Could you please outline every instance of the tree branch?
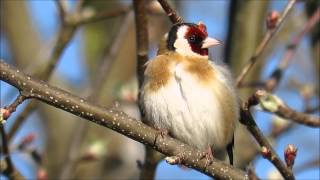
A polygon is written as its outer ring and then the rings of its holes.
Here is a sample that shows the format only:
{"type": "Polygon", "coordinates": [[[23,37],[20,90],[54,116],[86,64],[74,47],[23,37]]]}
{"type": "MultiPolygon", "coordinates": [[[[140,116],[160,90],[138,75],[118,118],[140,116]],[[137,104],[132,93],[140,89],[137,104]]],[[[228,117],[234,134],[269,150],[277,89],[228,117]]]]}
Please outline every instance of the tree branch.
{"type": "Polygon", "coordinates": [[[17,171],[13,165],[10,155],[7,138],[6,137],[5,130],[3,124],[0,124],[0,128],[1,138],[2,144],[1,153],[4,157],[4,162],[1,161],[1,173],[2,173],[8,177],[9,179],[18,180],[24,180],[24,177],[17,171]]]}
{"type": "Polygon", "coordinates": [[[253,55],[249,60],[238,77],[236,81],[236,85],[237,87],[241,86],[243,81],[245,77],[249,72],[255,64],[266,48],[266,47],[271,40],[278,31],[280,27],[283,23],[285,19],[289,13],[292,9],[296,1],[297,0],[289,0],[289,1],[282,13],[275,27],[271,29],[268,29],[263,39],[259,45],[258,46],[253,55]]]}
{"type": "Polygon", "coordinates": [[[212,177],[220,178],[245,179],[247,178],[246,173],[222,162],[214,159],[211,165],[206,166],[206,160],[202,158],[202,152],[173,138],[166,135],[161,138],[156,139],[158,132],[154,129],[144,124],[140,121],[134,119],[122,112],[103,108],[103,107],[90,103],[83,99],[67,92],[51,86],[42,81],[39,81],[32,78],[23,73],[18,72],[3,61],[0,61],[0,67],[1,71],[0,75],[0,79],[17,88],[27,97],[37,99],[50,105],[68,112],[105,127],[112,129],[117,132],[151,147],[160,152],[168,156],[182,154],[184,157],[182,164],[186,166],[191,167],[212,177]],[[26,84],[22,86],[21,82],[26,84]]]}
{"type": "Polygon", "coordinates": [[[63,23],[65,23],[65,19],[67,11],[66,2],[67,1],[61,0],[57,0],[55,1],[59,12],[60,17],[60,21],[63,23]]]}
{"type": "Polygon", "coordinates": [[[96,13],[92,13],[88,14],[83,12],[79,15],[81,16],[79,17],[74,18],[76,19],[74,23],[78,24],[76,25],[81,25],[95,22],[109,18],[115,17],[126,14],[126,13],[132,9],[132,7],[128,6],[124,6],[122,7],[118,7],[120,8],[110,11],[111,10],[105,11],[101,11],[96,13]]]}
{"type": "MultiPolygon", "coordinates": [[[[127,7],[121,8],[114,11],[109,12],[103,11],[99,13],[88,16],[90,17],[84,16],[79,15],[85,13],[80,12],[81,8],[78,8],[79,12],[75,12],[74,14],[67,14],[65,5],[63,1],[57,1],[57,5],[60,12],[60,16],[64,17],[60,19],[63,21],[58,33],[56,41],[51,54],[48,60],[48,63],[44,69],[41,69],[34,73],[33,74],[45,81],[49,80],[55,68],[59,61],[60,57],[68,43],[70,42],[79,26],[86,23],[93,22],[107,18],[117,16],[123,13],[128,11],[130,9],[127,7]]],[[[8,141],[10,142],[13,137],[20,128],[24,121],[32,111],[36,109],[37,103],[31,100],[26,106],[24,110],[19,114],[14,123],[8,134],[8,141]]]]}
{"type": "Polygon", "coordinates": [[[292,172],[279,157],[271,145],[261,131],[257,125],[250,111],[250,107],[254,105],[257,105],[258,101],[255,93],[254,95],[249,98],[248,101],[243,103],[241,109],[241,123],[243,123],[259,144],[262,148],[266,148],[268,152],[270,155],[264,157],[268,159],[278,170],[281,174],[286,180],[294,180],[295,178],[292,172]]]}
{"type": "Polygon", "coordinates": [[[177,14],[177,12],[172,8],[171,7],[167,1],[168,0],[158,0],[158,1],[166,13],[167,15],[170,19],[173,24],[179,23],[183,23],[183,18],[177,14]]]}
{"type": "Polygon", "coordinates": [[[279,83],[282,77],[283,73],[283,72],[288,66],[290,61],[294,55],[296,51],[298,46],[302,40],[306,33],[307,33],[319,22],[320,18],[320,9],[318,9],[309,19],[307,23],[304,25],[302,30],[293,38],[291,43],[287,46],[287,49],[277,68],[274,70],[268,80],[266,81],[265,86],[267,91],[271,91],[275,89],[279,83]]]}
{"type": "MultiPolygon", "coordinates": [[[[146,4],[145,0],[135,0],[133,3],[135,15],[136,38],[137,51],[137,69],[138,85],[139,89],[140,89],[144,80],[145,63],[148,61],[148,28],[146,12],[146,4]]],[[[157,155],[158,153],[151,148],[146,146],[145,151],[145,158],[144,162],[141,166],[140,177],[141,180],[154,179],[155,175],[156,167],[161,157],[157,155]]],[[[142,111],[143,111],[139,103],[138,104],[139,108],[142,119],[144,119],[142,111]]],[[[140,97],[140,92],[138,95],[138,100],[140,97]]]]}
{"type": "Polygon", "coordinates": [[[267,92],[263,90],[259,90],[255,93],[256,95],[255,96],[260,103],[261,106],[263,110],[273,113],[281,117],[286,119],[290,119],[297,123],[303,124],[312,127],[320,127],[320,118],[318,117],[299,112],[296,111],[287,106],[280,98],[267,92]]]}
{"type": "MultiPolygon", "coordinates": [[[[100,96],[103,91],[103,83],[100,82],[105,82],[108,75],[116,58],[115,56],[121,47],[121,43],[123,40],[128,30],[128,28],[132,19],[133,14],[132,10],[127,12],[125,19],[124,19],[119,32],[112,42],[112,45],[108,52],[106,57],[103,57],[103,61],[101,64],[96,77],[93,81],[92,85],[91,85],[89,90],[90,94],[88,98],[89,100],[94,102],[98,100],[100,96]]],[[[70,147],[64,164],[63,170],[60,176],[60,179],[70,179],[74,178],[72,173],[77,166],[76,165],[80,162],[78,158],[80,146],[83,140],[87,133],[88,125],[84,122],[79,122],[76,129],[73,133],[70,143],[70,147]]]]}
{"type": "Polygon", "coordinates": [[[140,88],[143,82],[144,70],[145,70],[144,66],[145,64],[148,60],[148,36],[147,23],[146,10],[145,6],[146,6],[145,0],[135,0],[134,3],[135,20],[136,30],[136,34],[137,54],[137,72],[139,84],[140,88]]]}

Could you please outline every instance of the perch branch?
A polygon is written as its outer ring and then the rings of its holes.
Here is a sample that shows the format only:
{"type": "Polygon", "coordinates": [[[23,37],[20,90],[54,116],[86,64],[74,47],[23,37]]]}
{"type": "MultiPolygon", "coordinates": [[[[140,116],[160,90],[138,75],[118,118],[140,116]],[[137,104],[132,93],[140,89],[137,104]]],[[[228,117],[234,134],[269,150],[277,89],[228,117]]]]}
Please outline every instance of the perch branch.
{"type": "Polygon", "coordinates": [[[0,74],[0,79],[15,87],[21,91],[29,98],[37,99],[50,105],[68,112],[100,125],[114,130],[126,136],[142,143],[168,156],[172,156],[182,154],[184,158],[182,162],[185,166],[191,167],[212,177],[228,179],[247,179],[246,173],[241,170],[235,168],[215,159],[214,158],[211,165],[206,165],[206,160],[202,158],[202,152],[194,148],[166,135],[161,138],[156,139],[158,132],[154,129],[144,124],[140,121],[134,119],[122,112],[103,108],[103,107],[87,102],[87,101],[60,89],[53,87],[42,81],[38,81],[23,73],[18,72],[3,61],[0,61],[0,69],[2,70],[0,74]],[[25,82],[25,85],[18,82],[25,82]]]}
{"type": "Polygon", "coordinates": [[[266,48],[266,47],[279,29],[280,27],[283,23],[285,19],[294,6],[296,0],[289,0],[289,1],[282,13],[275,27],[271,29],[268,29],[263,39],[258,46],[253,55],[249,60],[238,77],[236,81],[236,83],[237,87],[241,86],[243,81],[245,77],[249,72],[250,71],[266,48]]]}

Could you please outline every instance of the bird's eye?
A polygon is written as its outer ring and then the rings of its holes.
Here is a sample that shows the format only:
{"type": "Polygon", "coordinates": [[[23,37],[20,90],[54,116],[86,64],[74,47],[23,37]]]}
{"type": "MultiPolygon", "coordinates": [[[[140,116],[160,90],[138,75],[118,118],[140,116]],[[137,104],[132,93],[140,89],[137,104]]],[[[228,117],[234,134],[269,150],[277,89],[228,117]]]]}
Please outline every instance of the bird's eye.
{"type": "Polygon", "coordinates": [[[196,39],[195,35],[191,35],[190,37],[189,35],[189,39],[188,37],[189,42],[193,43],[197,40],[196,39]]]}

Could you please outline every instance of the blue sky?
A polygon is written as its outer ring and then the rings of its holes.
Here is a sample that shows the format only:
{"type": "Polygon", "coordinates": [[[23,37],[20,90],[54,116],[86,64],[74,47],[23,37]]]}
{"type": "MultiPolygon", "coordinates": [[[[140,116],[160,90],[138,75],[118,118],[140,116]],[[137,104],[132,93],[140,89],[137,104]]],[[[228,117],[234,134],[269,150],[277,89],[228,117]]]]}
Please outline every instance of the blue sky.
{"type": "MultiPolygon", "coordinates": [[[[182,7],[180,14],[184,17],[186,21],[194,22],[203,21],[207,26],[209,35],[222,40],[226,39],[229,1],[204,1],[189,0],[181,3],[182,7]]],[[[319,153],[315,151],[319,150],[319,142],[311,141],[307,139],[314,138],[319,139],[319,129],[314,129],[301,126],[281,136],[278,143],[275,148],[278,153],[282,156],[285,146],[290,143],[294,143],[299,149],[296,165],[314,158],[319,158],[319,153]],[[317,148],[314,149],[304,148],[308,146],[317,148]],[[316,153],[318,157],[313,157],[316,153]]],[[[55,74],[57,74],[73,84],[81,84],[86,75],[86,72],[82,58],[81,47],[82,42],[81,37],[81,31],[79,31],[64,52],[55,74]]],[[[33,24],[38,30],[44,42],[49,42],[57,31],[59,23],[57,16],[58,12],[53,1],[28,1],[28,7],[34,20],[33,24]]],[[[194,170],[183,170],[176,166],[169,165],[161,161],[156,175],[157,179],[168,179],[173,176],[179,179],[209,179],[208,177],[194,170]]],[[[296,91],[284,89],[275,93],[287,101],[285,102],[295,109],[302,110],[303,106],[301,97],[296,91]]],[[[35,170],[28,158],[20,154],[14,154],[13,158],[18,168],[26,177],[35,178],[35,170]]],[[[40,120],[35,112],[29,118],[23,129],[19,132],[15,141],[29,133],[35,131],[41,134],[41,123],[35,123],[40,120]]],[[[2,82],[1,83],[1,106],[11,102],[17,92],[13,88],[2,82]]],[[[266,178],[268,173],[273,167],[266,159],[258,158],[256,162],[256,171],[259,177],[266,178]]],[[[268,59],[269,64],[263,72],[261,76],[263,78],[267,77],[277,64],[278,60],[283,56],[283,51],[275,51],[268,59]]],[[[272,116],[266,113],[257,113],[256,118],[259,125],[266,133],[269,129],[272,116]]],[[[1,57],[10,61],[11,56],[5,36],[1,33],[1,57]]],[[[319,177],[319,170],[315,168],[301,173],[297,174],[297,179],[304,179],[314,177],[319,177]]],[[[285,5],[287,1],[275,1],[270,8],[281,11],[285,5]]],[[[314,82],[312,71],[304,73],[309,73],[306,77],[302,77],[306,81],[314,82]]],[[[42,148],[44,143],[42,138],[38,138],[33,145],[42,148]]],[[[287,75],[296,74],[297,67],[288,67],[287,75]]],[[[300,50],[308,47],[308,38],[305,38],[303,42],[300,46],[300,50]]],[[[299,11],[303,9],[302,2],[295,9],[299,11]]],[[[222,58],[220,53],[217,58],[222,58]]],[[[12,121],[8,123],[9,128],[12,121]]],[[[18,112],[23,108],[19,107],[18,112]]]]}

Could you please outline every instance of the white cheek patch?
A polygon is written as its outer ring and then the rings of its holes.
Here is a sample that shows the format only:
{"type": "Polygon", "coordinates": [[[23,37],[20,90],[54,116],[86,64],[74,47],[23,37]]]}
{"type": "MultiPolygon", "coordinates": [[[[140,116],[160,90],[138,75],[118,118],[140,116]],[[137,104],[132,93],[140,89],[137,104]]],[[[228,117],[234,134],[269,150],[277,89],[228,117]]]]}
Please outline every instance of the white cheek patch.
{"type": "Polygon", "coordinates": [[[187,32],[188,28],[187,26],[182,26],[178,29],[177,34],[177,38],[174,44],[174,46],[176,49],[175,51],[182,55],[187,56],[191,56],[204,57],[192,51],[192,50],[186,38],[184,37],[187,32]]]}
{"type": "Polygon", "coordinates": [[[177,38],[174,44],[175,49],[176,47],[176,52],[177,52],[184,55],[189,55],[190,53],[194,53],[193,52],[190,46],[189,45],[187,40],[183,38],[184,39],[178,38],[177,38]]]}

